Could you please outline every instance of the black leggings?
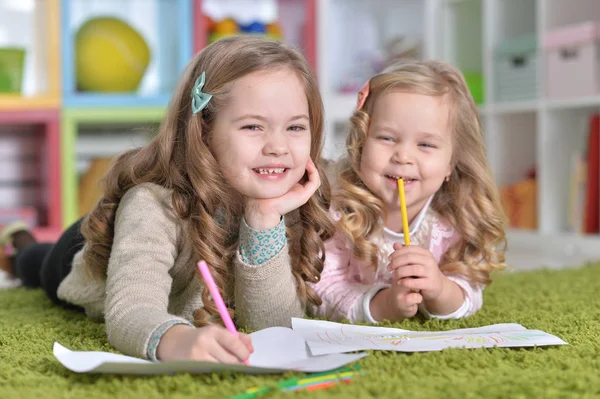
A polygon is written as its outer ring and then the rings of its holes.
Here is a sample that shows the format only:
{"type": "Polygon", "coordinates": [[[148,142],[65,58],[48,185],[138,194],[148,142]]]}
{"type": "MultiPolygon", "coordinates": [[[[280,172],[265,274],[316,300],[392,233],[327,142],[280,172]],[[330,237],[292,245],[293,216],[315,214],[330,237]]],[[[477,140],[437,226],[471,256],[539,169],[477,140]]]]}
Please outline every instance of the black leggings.
{"type": "Polygon", "coordinates": [[[50,299],[55,303],[68,308],[73,308],[81,310],[81,308],[60,300],[57,296],[57,290],[59,285],[71,270],[74,256],[83,246],[85,242],[84,238],[80,231],[82,219],[80,219],[66,230],[55,244],[43,243],[37,243],[25,248],[17,253],[14,259],[14,267],[16,275],[23,283],[26,287],[35,288],[42,287],[50,299]]]}

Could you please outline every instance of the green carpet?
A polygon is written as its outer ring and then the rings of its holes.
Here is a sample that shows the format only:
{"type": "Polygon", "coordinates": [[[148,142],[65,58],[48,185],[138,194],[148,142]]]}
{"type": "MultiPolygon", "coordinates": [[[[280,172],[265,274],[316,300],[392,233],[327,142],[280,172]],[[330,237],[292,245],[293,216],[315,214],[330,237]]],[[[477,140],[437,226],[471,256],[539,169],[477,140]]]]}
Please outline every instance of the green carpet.
{"type": "MultiPolygon", "coordinates": [[[[397,323],[394,327],[416,330],[438,330],[473,327],[505,322],[517,322],[530,329],[539,329],[558,336],[570,344],[565,346],[537,348],[452,349],[446,351],[410,354],[383,352],[374,352],[358,362],[367,374],[348,384],[341,384],[329,389],[315,392],[269,393],[264,398],[386,397],[417,398],[466,398],[599,397],[600,391],[600,264],[558,271],[541,271],[506,274],[495,281],[484,293],[484,308],[477,315],[465,320],[443,322],[414,320],[397,323]]],[[[78,375],[66,369],[56,361],[52,354],[52,345],[55,340],[74,350],[111,350],[104,336],[103,325],[89,321],[79,314],[52,306],[41,291],[18,288],[0,292],[0,398],[145,398],[218,398],[237,394],[252,386],[274,383],[298,374],[259,376],[233,374],[156,376],[146,377],[91,375],[78,375]]]]}

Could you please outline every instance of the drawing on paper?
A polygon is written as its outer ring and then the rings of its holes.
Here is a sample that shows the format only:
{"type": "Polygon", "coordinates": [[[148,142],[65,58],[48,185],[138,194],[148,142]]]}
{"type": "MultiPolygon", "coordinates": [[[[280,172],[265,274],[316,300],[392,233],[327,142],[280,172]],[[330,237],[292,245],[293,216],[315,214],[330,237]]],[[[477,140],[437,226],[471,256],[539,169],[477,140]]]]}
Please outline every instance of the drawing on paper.
{"type": "Polygon", "coordinates": [[[404,343],[409,340],[436,341],[452,344],[489,345],[507,344],[517,342],[534,341],[539,338],[547,335],[543,333],[535,331],[480,332],[473,333],[449,334],[440,333],[431,335],[412,332],[408,334],[373,334],[348,331],[344,331],[344,326],[340,326],[339,332],[327,331],[314,333],[321,342],[334,345],[341,345],[350,341],[366,341],[377,347],[383,347],[390,345],[396,347],[404,343]]]}
{"type": "Polygon", "coordinates": [[[409,336],[405,334],[373,334],[353,332],[345,332],[343,324],[339,329],[339,333],[327,331],[323,332],[315,332],[318,339],[325,343],[341,345],[343,341],[348,342],[346,341],[358,340],[367,341],[376,346],[388,344],[389,345],[397,346],[409,339],[409,336]]]}
{"type": "Polygon", "coordinates": [[[315,356],[326,354],[351,352],[361,350],[386,350],[404,352],[438,351],[449,348],[516,347],[526,347],[556,345],[568,345],[563,340],[553,335],[537,330],[529,330],[516,323],[508,323],[492,325],[476,328],[461,329],[444,331],[414,331],[380,327],[364,326],[317,320],[294,318],[292,322],[294,331],[300,331],[307,343],[311,352],[315,356]]]}

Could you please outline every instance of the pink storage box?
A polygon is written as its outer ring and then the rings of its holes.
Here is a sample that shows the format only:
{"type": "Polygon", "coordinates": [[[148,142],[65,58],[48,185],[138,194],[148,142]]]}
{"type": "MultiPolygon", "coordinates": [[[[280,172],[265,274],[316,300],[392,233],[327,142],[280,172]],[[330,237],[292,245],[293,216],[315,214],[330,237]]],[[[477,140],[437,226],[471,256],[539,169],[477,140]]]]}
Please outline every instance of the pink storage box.
{"type": "Polygon", "coordinates": [[[600,90],[600,24],[590,21],[584,23],[562,27],[549,32],[544,36],[543,45],[546,61],[546,93],[549,98],[557,98],[590,96],[598,94],[600,90]]]}

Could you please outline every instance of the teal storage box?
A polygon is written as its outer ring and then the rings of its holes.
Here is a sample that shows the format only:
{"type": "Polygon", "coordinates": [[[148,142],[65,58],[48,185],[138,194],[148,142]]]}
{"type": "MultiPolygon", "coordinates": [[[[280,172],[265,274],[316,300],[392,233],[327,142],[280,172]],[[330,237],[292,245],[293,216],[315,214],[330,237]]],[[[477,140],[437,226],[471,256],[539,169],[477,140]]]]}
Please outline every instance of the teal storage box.
{"type": "Polygon", "coordinates": [[[532,100],[537,98],[538,90],[538,66],[537,43],[535,35],[524,35],[526,36],[516,37],[499,43],[494,52],[494,98],[496,102],[504,102],[532,100]]]}

